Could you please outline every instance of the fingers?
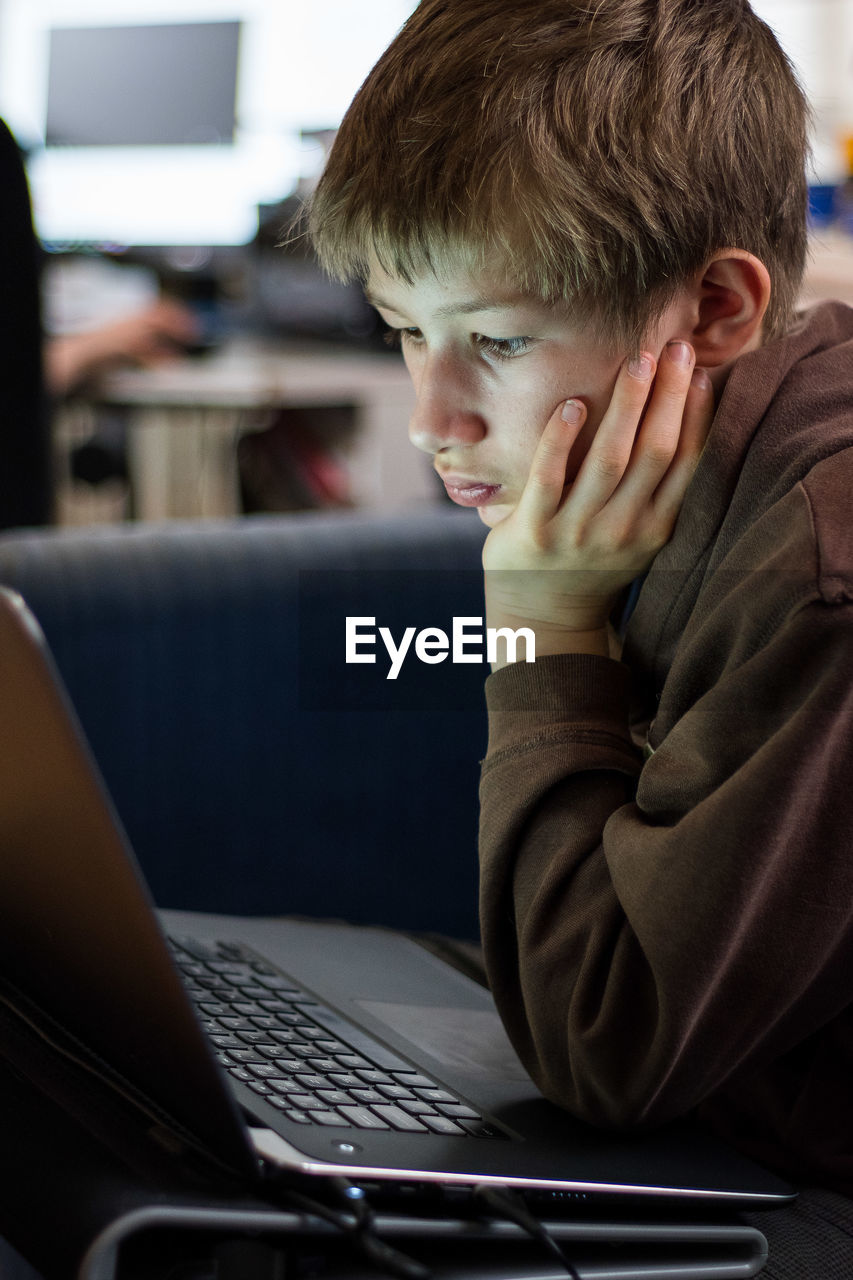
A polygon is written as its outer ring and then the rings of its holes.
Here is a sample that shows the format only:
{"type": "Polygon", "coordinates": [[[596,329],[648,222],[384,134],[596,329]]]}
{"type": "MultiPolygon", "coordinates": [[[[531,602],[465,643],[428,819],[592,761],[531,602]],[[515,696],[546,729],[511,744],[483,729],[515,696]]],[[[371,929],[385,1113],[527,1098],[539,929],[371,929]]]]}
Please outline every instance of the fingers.
{"type": "Polygon", "coordinates": [[[517,508],[520,518],[533,524],[541,524],[555,515],[563,500],[569,455],[586,418],[586,407],[580,400],[569,399],[558,406],[545,428],[536,448],[528,478],[517,508]]]}
{"type": "MultiPolygon", "coordinates": [[[[571,522],[580,530],[607,506],[629,527],[638,511],[652,508],[663,524],[674,521],[707,437],[714,411],[711,382],[704,370],[694,370],[695,354],[690,344],[676,338],[665,345],[659,362],[647,351],[621,365],[610,401],[570,488],[571,522]]],[[[528,479],[517,509],[521,518],[536,526],[552,519],[565,504],[568,460],[586,418],[586,408],[580,400],[570,399],[557,407],[538,442],[528,479]]]]}
{"type": "Polygon", "coordinates": [[[654,492],[669,469],[677,453],[683,426],[683,417],[693,372],[695,357],[692,347],[684,341],[674,340],[667,343],[662,352],[654,387],[647,410],[636,435],[633,453],[633,479],[638,490],[649,496],[654,492]]]}
{"type": "Polygon", "coordinates": [[[630,463],[638,430],[655,375],[656,363],[650,352],[645,352],[623,363],[619,371],[609,405],[603,417],[573,485],[571,497],[573,511],[580,523],[591,519],[604,507],[622,482],[630,463]]]}
{"type": "Polygon", "coordinates": [[[710,381],[704,371],[695,372],[695,354],[689,343],[677,339],[667,342],[652,378],[648,373],[648,355],[641,366],[629,361],[618,376],[612,399],[582,469],[583,491],[572,490],[572,505],[581,520],[595,516],[608,502],[624,516],[652,505],[661,520],[674,519],[700,455],[713,415],[713,396],[710,381]]]}
{"type": "Polygon", "coordinates": [[[657,513],[665,523],[674,524],[705,444],[713,419],[715,410],[713,390],[710,378],[704,369],[695,368],[687,391],[678,446],[669,468],[654,494],[654,503],[657,513]]]}

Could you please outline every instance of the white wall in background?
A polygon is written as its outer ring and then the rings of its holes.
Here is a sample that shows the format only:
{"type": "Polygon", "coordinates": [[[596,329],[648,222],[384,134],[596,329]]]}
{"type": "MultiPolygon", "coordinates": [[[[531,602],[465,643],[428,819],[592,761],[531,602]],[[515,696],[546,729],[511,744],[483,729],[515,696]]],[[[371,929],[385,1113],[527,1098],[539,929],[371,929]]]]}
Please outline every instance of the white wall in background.
{"type": "Polygon", "coordinates": [[[843,176],[844,159],[841,141],[845,134],[853,134],[853,0],[752,0],[752,7],[773,30],[798,71],[815,112],[814,155],[814,174],[820,181],[836,181],[843,176]]]}

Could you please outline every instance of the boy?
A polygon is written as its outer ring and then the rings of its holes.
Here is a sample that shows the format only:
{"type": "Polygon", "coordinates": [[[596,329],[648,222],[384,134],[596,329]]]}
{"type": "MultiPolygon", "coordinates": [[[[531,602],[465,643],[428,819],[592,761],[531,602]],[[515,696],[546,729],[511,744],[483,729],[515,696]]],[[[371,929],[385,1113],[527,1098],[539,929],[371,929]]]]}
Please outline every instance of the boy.
{"type": "Polygon", "coordinates": [[[853,484],[853,312],[835,303],[793,319],[806,249],[806,103],[774,36],[739,0],[424,0],[361,89],[343,124],[311,210],[314,244],[330,272],[362,279],[388,325],[399,333],[418,396],[410,436],[429,453],[453,500],[476,508],[490,530],[484,549],[488,625],[533,628],[537,662],[507,662],[486,680],[491,735],[481,783],[481,916],[489,983],[519,1054],[547,1096],[598,1126],[648,1126],[689,1112],[789,1176],[853,1194],[853,870],[849,765],[853,726],[853,548],[847,507],[853,484]],[[643,581],[620,651],[607,625],[626,588],[643,581]]]}

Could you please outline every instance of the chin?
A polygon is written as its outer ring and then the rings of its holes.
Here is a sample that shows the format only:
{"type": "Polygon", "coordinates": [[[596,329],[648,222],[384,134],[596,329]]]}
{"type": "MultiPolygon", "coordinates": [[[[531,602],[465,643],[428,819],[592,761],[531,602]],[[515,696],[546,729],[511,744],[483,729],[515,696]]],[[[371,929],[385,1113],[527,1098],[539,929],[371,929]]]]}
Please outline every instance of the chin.
{"type": "Polygon", "coordinates": [[[514,509],[510,504],[504,503],[497,503],[481,506],[478,510],[478,514],[480,519],[487,527],[492,528],[503,521],[514,509]]]}

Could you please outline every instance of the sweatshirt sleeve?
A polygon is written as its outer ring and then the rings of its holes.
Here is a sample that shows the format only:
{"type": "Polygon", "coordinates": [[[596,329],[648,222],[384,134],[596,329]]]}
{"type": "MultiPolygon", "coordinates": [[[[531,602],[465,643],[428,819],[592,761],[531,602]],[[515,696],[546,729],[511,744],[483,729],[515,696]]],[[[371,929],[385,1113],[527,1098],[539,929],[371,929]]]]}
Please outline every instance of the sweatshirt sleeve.
{"type": "Polygon", "coordinates": [[[853,740],[853,605],[811,600],[788,616],[758,650],[730,667],[688,707],[645,760],[628,732],[629,670],[611,659],[568,654],[506,667],[486,680],[490,735],[481,781],[481,917],[487,967],[496,1002],[518,1053],[545,1095],[591,1123],[613,1127],[657,1123],[689,1112],[742,1068],[771,1061],[811,1034],[850,1004],[853,966],[853,865],[849,850],[853,811],[850,765],[853,740]]]}

